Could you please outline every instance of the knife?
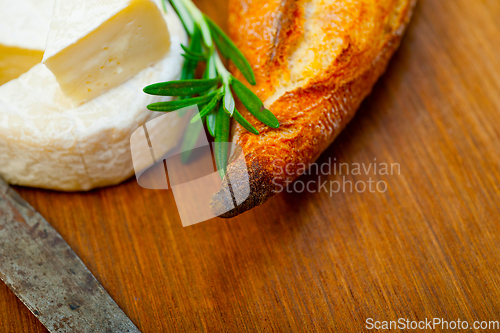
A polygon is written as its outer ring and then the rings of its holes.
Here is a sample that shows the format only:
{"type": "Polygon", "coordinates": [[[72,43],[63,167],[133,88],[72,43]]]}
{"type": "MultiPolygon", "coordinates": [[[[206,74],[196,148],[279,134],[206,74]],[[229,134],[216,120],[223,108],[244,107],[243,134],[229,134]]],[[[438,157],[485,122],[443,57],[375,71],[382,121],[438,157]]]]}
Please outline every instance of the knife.
{"type": "Polygon", "coordinates": [[[0,178],[0,278],[17,296],[50,332],[140,332],[109,295],[79,258],[53,227],[37,212],[0,178]]]}

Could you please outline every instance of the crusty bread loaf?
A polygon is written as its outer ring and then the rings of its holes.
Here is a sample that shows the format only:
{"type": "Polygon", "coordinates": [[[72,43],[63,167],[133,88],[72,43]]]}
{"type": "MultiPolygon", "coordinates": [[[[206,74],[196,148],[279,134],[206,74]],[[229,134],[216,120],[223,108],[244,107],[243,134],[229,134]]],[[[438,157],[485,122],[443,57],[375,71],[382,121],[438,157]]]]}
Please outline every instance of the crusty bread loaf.
{"type": "MultiPolygon", "coordinates": [[[[333,141],[353,117],[363,100],[371,91],[375,83],[385,70],[391,57],[398,47],[417,0],[230,0],[229,30],[232,38],[250,62],[256,74],[257,85],[251,88],[280,121],[280,129],[272,129],[260,123],[247,112],[240,103],[237,107],[261,133],[258,137],[249,133],[239,125],[233,124],[234,132],[232,140],[243,148],[250,177],[251,195],[245,202],[221,216],[232,217],[263,203],[276,193],[279,184],[295,180],[304,170],[299,165],[313,163],[333,141]],[[286,177],[274,178],[284,163],[288,166],[286,177]]],[[[216,214],[227,211],[227,207],[233,207],[233,199],[224,194],[228,191],[220,191],[212,198],[212,208],[216,214]]],[[[242,191],[245,177],[238,165],[228,169],[232,180],[231,187],[233,191],[242,191]]],[[[234,75],[244,81],[240,73],[234,75]]]]}

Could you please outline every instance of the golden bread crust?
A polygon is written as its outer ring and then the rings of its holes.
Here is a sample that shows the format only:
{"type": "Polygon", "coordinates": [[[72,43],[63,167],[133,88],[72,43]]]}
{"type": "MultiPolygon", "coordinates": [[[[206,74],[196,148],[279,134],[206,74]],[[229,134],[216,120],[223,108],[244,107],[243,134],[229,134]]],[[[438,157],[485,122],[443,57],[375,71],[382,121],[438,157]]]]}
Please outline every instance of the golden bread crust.
{"type": "MultiPolygon", "coordinates": [[[[257,85],[251,88],[280,121],[280,129],[269,128],[259,122],[239,103],[236,108],[261,132],[259,136],[252,135],[237,124],[233,124],[234,132],[233,141],[243,148],[250,177],[251,195],[245,202],[222,216],[232,217],[263,203],[272,196],[284,185],[298,178],[303,170],[300,165],[313,163],[332,142],[353,117],[363,100],[371,91],[375,83],[385,70],[391,57],[398,47],[405,29],[410,19],[416,0],[367,0],[359,1],[337,0],[270,0],[230,0],[229,28],[231,37],[252,65],[256,75],[257,85]],[[288,172],[283,175],[281,171],[286,164],[288,172]]],[[[222,191],[214,195],[212,205],[215,213],[225,212],[227,207],[232,207],[232,198],[226,198],[222,191]]],[[[242,170],[236,166],[227,170],[231,175],[233,191],[240,191],[243,183],[242,170]]],[[[238,79],[245,82],[241,74],[233,70],[238,79]]]]}

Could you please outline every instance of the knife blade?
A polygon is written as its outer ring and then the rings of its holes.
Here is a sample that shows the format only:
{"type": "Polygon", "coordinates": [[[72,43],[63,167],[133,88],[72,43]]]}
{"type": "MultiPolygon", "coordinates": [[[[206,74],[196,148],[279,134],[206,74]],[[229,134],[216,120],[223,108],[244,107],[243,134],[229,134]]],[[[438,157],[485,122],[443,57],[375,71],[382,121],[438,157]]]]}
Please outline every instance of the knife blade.
{"type": "Polygon", "coordinates": [[[42,323],[51,332],[140,332],[137,328],[112,299],[80,259],[58,233],[48,222],[0,178],[0,278],[42,323]]]}

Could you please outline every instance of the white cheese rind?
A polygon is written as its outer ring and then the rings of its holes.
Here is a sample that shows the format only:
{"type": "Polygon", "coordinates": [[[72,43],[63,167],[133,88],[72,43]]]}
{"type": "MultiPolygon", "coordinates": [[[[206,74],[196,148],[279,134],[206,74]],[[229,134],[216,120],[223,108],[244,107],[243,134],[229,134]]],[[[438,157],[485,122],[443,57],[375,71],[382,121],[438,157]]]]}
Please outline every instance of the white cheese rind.
{"type": "MultiPolygon", "coordinates": [[[[130,80],[85,104],[72,108],[72,101],[64,95],[51,72],[42,64],[36,66],[19,78],[0,87],[0,176],[12,184],[66,191],[89,190],[93,188],[117,184],[127,179],[134,174],[130,150],[130,136],[138,127],[159,114],[151,112],[146,109],[147,104],[166,99],[143,94],[142,89],[149,84],[178,78],[183,62],[181,43],[186,43],[187,37],[178,18],[170,7],[166,18],[171,34],[171,49],[165,58],[156,64],[145,69],[130,80]]],[[[173,123],[163,131],[182,131],[182,124],[173,123]]]]}
{"type": "Polygon", "coordinates": [[[169,49],[170,38],[167,26],[162,16],[161,10],[153,0],[56,0],[51,27],[48,36],[43,62],[54,74],[63,92],[79,104],[90,100],[119,85],[148,66],[162,59],[169,49]]]}
{"type": "Polygon", "coordinates": [[[49,32],[53,9],[55,0],[0,0],[0,44],[6,46],[41,51],[45,50],[47,36],[49,32]]]}

